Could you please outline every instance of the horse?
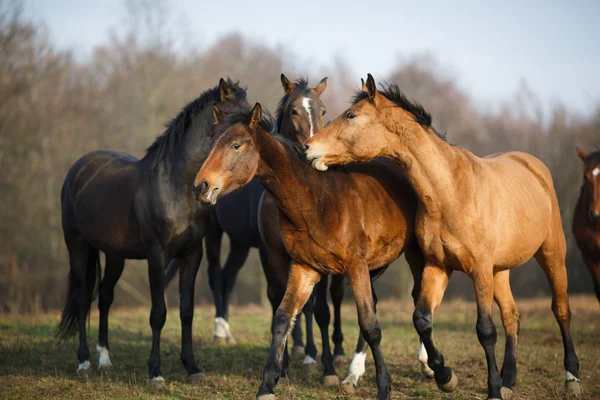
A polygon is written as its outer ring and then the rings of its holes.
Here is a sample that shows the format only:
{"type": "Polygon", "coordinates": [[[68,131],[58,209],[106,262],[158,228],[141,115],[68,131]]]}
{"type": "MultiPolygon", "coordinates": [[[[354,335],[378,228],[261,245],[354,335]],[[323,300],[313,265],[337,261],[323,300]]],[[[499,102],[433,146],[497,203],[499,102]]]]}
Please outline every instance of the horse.
{"type": "Polygon", "coordinates": [[[600,151],[593,152],[589,155],[577,147],[577,154],[584,163],[584,181],[581,188],[580,194],[573,217],[572,230],[585,263],[589,271],[592,276],[596,295],[600,303],[600,151]]]}
{"type": "MultiPolygon", "coordinates": [[[[348,278],[356,301],[361,333],[373,352],[377,373],[377,383],[380,399],[388,399],[390,394],[390,376],[383,361],[380,348],[381,331],[377,322],[370,276],[396,259],[405,251],[412,269],[421,270],[423,263],[421,253],[412,235],[416,206],[416,200],[408,184],[402,177],[401,170],[388,160],[378,160],[369,164],[343,167],[324,174],[315,171],[305,161],[301,146],[271,132],[273,124],[268,114],[263,114],[261,105],[257,103],[250,113],[236,112],[223,115],[215,126],[215,139],[208,157],[194,180],[197,198],[204,203],[213,204],[222,196],[256,178],[273,197],[280,211],[280,234],[292,262],[285,295],[275,315],[272,330],[272,341],[257,398],[262,400],[274,398],[274,387],[281,374],[282,357],[287,336],[296,316],[308,299],[316,284],[325,276],[331,274],[343,275],[348,278]]],[[[331,353],[324,346],[322,358],[324,373],[321,379],[325,383],[339,383],[333,366],[331,353]]],[[[314,314],[319,323],[319,314],[314,314]]],[[[419,273],[416,279],[418,287],[419,273]]]]}
{"type": "Polygon", "coordinates": [[[581,393],[578,362],[570,332],[570,311],[567,292],[566,243],[561,221],[559,207],[550,172],[541,161],[529,154],[518,152],[501,153],[481,158],[462,148],[449,145],[443,136],[433,130],[431,117],[421,105],[408,100],[396,84],[391,84],[378,89],[371,74],[355,97],[352,106],[304,144],[307,159],[316,170],[325,171],[329,166],[368,161],[378,157],[388,157],[397,162],[416,194],[419,203],[415,224],[415,235],[426,259],[419,296],[413,316],[413,323],[424,345],[439,389],[452,392],[457,386],[457,379],[432,340],[433,313],[440,303],[452,271],[463,271],[473,280],[478,316],[476,326],[478,339],[485,352],[488,369],[488,399],[509,398],[516,380],[516,361],[519,314],[510,288],[509,271],[534,256],[545,273],[553,293],[552,309],[561,331],[564,346],[565,388],[569,393],[581,393]],[[492,304],[495,300],[499,307],[506,332],[506,349],[502,372],[498,371],[495,355],[496,330],[492,317],[492,304]]]}
{"type": "Polygon", "coordinates": [[[152,348],[148,362],[149,384],[160,385],[164,382],[161,371],[160,350],[160,337],[167,313],[164,296],[165,270],[169,263],[176,263],[179,270],[180,314],[182,328],[181,359],[189,382],[197,382],[203,379],[194,357],[192,343],[192,328],[195,280],[203,253],[201,245],[207,223],[208,209],[198,204],[189,186],[208,152],[211,140],[209,134],[214,121],[212,105],[217,102],[224,110],[249,109],[245,90],[229,78],[220,80],[218,86],[206,91],[184,108],[167,126],[165,131],[151,144],[142,160],[128,154],[110,151],[94,151],[78,159],[68,171],[61,191],[62,225],[70,263],[67,299],[57,331],[57,338],[61,341],[73,335],[79,330],[78,373],[88,373],[91,369],[86,334],[86,319],[97,292],[99,297],[100,327],[97,347],[100,371],[112,368],[109,352],[108,331],[108,314],[114,295],[114,288],[122,273],[126,259],[147,259],[152,302],[150,321],[152,332],[152,348]],[[105,274],[101,281],[100,250],[106,255],[105,274]]]}

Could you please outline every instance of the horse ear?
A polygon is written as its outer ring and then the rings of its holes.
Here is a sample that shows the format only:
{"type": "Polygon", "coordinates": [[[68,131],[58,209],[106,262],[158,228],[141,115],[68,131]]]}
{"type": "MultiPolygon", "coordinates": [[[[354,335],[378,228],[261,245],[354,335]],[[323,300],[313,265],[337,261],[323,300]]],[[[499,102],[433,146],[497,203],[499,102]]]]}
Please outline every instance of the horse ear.
{"type": "Polygon", "coordinates": [[[576,147],[577,153],[580,159],[584,161],[586,160],[587,156],[587,154],[582,150],[578,147],[576,147]]]}
{"type": "Polygon", "coordinates": [[[217,105],[213,103],[213,115],[215,120],[215,124],[221,122],[226,115],[226,113],[217,106],[217,105]]]}
{"type": "Polygon", "coordinates": [[[367,88],[366,88],[364,79],[361,78],[361,90],[365,92],[367,92],[367,88]]]}
{"type": "Polygon", "coordinates": [[[252,111],[250,119],[249,126],[252,129],[256,127],[260,121],[262,117],[262,108],[260,104],[261,103],[256,103],[252,111]]]}
{"type": "Polygon", "coordinates": [[[322,79],[317,86],[313,89],[317,94],[319,96],[324,92],[327,86],[327,77],[326,77],[322,79]]]}
{"type": "Polygon", "coordinates": [[[233,95],[232,91],[228,83],[222,78],[220,78],[219,85],[220,96],[220,100],[221,102],[225,102],[227,100],[232,100],[234,96],[233,95]]]}
{"type": "Polygon", "coordinates": [[[288,95],[292,94],[296,87],[282,72],[280,79],[281,78],[282,87],[283,87],[285,93],[289,94],[288,95]]]}
{"type": "Polygon", "coordinates": [[[378,92],[376,86],[374,79],[370,73],[369,72],[366,83],[363,90],[368,93],[369,97],[371,101],[375,101],[375,98],[378,92]]]}

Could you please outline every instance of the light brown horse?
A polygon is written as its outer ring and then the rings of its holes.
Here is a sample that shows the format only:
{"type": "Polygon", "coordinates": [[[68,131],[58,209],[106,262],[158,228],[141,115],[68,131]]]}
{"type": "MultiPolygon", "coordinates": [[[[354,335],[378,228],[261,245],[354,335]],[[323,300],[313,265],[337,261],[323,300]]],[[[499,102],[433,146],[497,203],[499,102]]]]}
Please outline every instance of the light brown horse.
{"type": "Polygon", "coordinates": [[[481,158],[462,148],[449,145],[431,126],[431,116],[419,105],[408,101],[397,85],[390,85],[379,92],[371,75],[356,96],[352,106],[317,135],[307,141],[305,147],[307,158],[317,170],[326,170],[329,166],[371,160],[379,156],[390,157],[397,161],[417,195],[419,204],[415,224],[415,234],[426,259],[419,297],[412,320],[429,356],[428,364],[434,371],[437,384],[442,390],[451,391],[457,386],[457,379],[434,344],[432,337],[433,313],[441,301],[451,273],[456,270],[466,273],[473,281],[477,303],[478,317],[476,327],[479,340],[484,349],[488,366],[488,398],[495,399],[510,395],[516,379],[516,351],[519,317],[509,284],[509,270],[523,263],[533,256],[545,272],[553,293],[552,307],[562,334],[565,355],[566,387],[569,392],[580,393],[579,367],[570,332],[570,312],[567,294],[567,277],[565,264],[566,244],[561,222],[558,203],[550,173],[542,162],[529,154],[512,152],[481,158]],[[502,373],[498,371],[495,355],[497,335],[492,316],[493,301],[498,302],[507,334],[506,350],[502,373]]]}
{"type": "Polygon", "coordinates": [[[417,288],[423,263],[422,254],[412,239],[414,213],[417,204],[410,188],[399,170],[391,160],[377,160],[368,164],[343,167],[324,174],[315,171],[306,163],[300,145],[270,133],[272,126],[268,117],[262,117],[261,107],[257,103],[251,113],[235,113],[225,116],[215,127],[215,141],[208,158],[198,173],[194,182],[198,198],[205,203],[215,203],[219,197],[256,178],[274,198],[280,211],[280,232],[287,251],[293,260],[284,298],[274,317],[272,344],[257,397],[264,400],[274,398],[273,389],[280,376],[282,356],[287,336],[295,317],[307,300],[317,282],[327,274],[344,274],[349,280],[356,301],[361,332],[372,350],[376,368],[379,399],[388,399],[390,394],[390,378],[380,349],[381,333],[375,313],[370,274],[393,261],[404,251],[414,272],[417,288]]]}
{"type": "Polygon", "coordinates": [[[584,180],[581,190],[579,199],[576,207],[573,219],[572,231],[576,239],[577,243],[587,267],[593,278],[596,296],[600,302],[600,150],[588,155],[579,148],[577,150],[578,155],[584,163],[584,180]]]}

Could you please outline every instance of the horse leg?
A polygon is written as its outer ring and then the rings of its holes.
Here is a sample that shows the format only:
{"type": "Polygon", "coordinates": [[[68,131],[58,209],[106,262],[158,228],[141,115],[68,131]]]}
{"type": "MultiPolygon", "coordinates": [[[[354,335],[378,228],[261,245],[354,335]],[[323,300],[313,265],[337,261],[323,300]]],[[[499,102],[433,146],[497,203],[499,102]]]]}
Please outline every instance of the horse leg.
{"type": "Polygon", "coordinates": [[[263,378],[256,397],[258,400],[274,399],[274,387],[281,375],[283,357],[286,341],[295,317],[307,301],[316,283],[320,280],[321,276],[318,272],[305,265],[293,263],[290,272],[287,286],[284,297],[275,314],[272,331],[272,340],[270,349],[266,364],[263,370],[263,378]]]}
{"type": "MultiPolygon", "coordinates": [[[[314,340],[313,323],[313,315],[315,314],[316,304],[316,294],[313,292],[306,303],[303,308],[303,313],[305,317],[306,329],[306,347],[304,347],[304,356],[303,365],[305,369],[312,370],[317,364],[316,358],[317,350],[314,340]]],[[[300,346],[296,345],[298,343],[302,344],[302,332],[300,326],[300,321],[297,319],[292,331],[291,335],[294,341],[292,352],[292,354],[300,351],[300,346]],[[295,337],[295,334],[299,334],[299,337],[295,337]]]]}
{"type": "Polygon", "coordinates": [[[380,346],[382,335],[376,316],[376,312],[373,297],[372,284],[367,266],[363,263],[358,263],[347,267],[347,276],[351,285],[357,307],[358,319],[361,333],[371,349],[375,364],[376,370],[376,378],[378,390],[377,400],[386,400],[390,398],[391,386],[391,377],[388,372],[381,350],[380,346]]]}
{"type": "Polygon", "coordinates": [[[444,358],[441,352],[439,352],[435,345],[432,337],[433,325],[433,313],[441,301],[449,280],[450,272],[443,268],[431,265],[425,267],[422,274],[421,287],[419,295],[413,315],[413,323],[422,343],[426,350],[428,359],[427,364],[434,372],[434,377],[439,388],[445,392],[451,392],[457,387],[458,381],[451,369],[444,364],[444,358]]]}
{"type": "Polygon", "coordinates": [[[498,370],[495,354],[495,348],[497,340],[497,333],[492,316],[492,309],[494,298],[494,289],[493,266],[483,266],[476,270],[470,275],[473,281],[478,313],[476,328],[478,339],[485,352],[488,370],[488,399],[501,399],[501,393],[502,379],[498,370]]]}
{"type": "Polygon", "coordinates": [[[579,362],[576,354],[571,336],[570,326],[571,316],[567,291],[568,284],[567,273],[565,263],[566,247],[564,240],[559,238],[560,243],[558,245],[547,239],[535,255],[536,259],[544,271],[549,282],[552,292],[552,309],[560,329],[563,341],[564,353],[564,367],[566,371],[565,388],[570,394],[580,395],[582,392],[579,376],[579,362]]]}
{"type": "Polygon", "coordinates": [[[332,340],[334,344],[334,364],[341,364],[345,362],[345,353],[342,345],[344,337],[342,332],[341,321],[341,306],[344,295],[344,275],[333,275],[331,278],[330,292],[334,311],[334,329],[332,337],[332,340]]]}
{"type": "Polygon", "coordinates": [[[506,341],[504,359],[500,374],[502,378],[502,383],[501,394],[503,399],[506,400],[512,395],[512,391],[516,382],[517,370],[517,343],[519,331],[519,327],[520,315],[517,309],[512,293],[510,285],[510,273],[508,269],[495,274],[494,279],[494,298],[500,309],[502,320],[506,335],[506,341]]]}
{"type": "Polygon", "coordinates": [[[208,265],[208,273],[209,285],[211,290],[216,311],[214,323],[215,327],[214,340],[216,342],[224,341],[226,337],[221,331],[221,326],[227,324],[225,317],[225,313],[223,305],[220,258],[221,244],[223,231],[217,220],[215,209],[212,209],[209,215],[208,222],[206,228],[205,240],[208,265]]]}
{"type": "Polygon", "coordinates": [[[99,354],[99,362],[98,369],[102,371],[109,370],[113,367],[109,356],[108,323],[109,310],[114,298],[114,289],[123,271],[125,263],[125,259],[108,255],[106,257],[106,263],[104,276],[100,285],[98,306],[99,312],[99,332],[98,343],[96,347],[99,354]]]}
{"type": "Polygon", "coordinates": [[[77,370],[78,374],[88,374],[91,370],[91,364],[89,360],[89,348],[87,342],[87,334],[86,323],[91,305],[96,278],[96,268],[99,268],[99,255],[98,250],[94,248],[78,233],[70,235],[65,234],[65,240],[68,248],[70,265],[68,298],[64,309],[57,334],[62,340],[72,335],[78,328],[79,332],[79,345],[77,353],[79,364],[77,370]]]}
{"type": "MultiPolygon", "coordinates": [[[[365,373],[366,368],[365,367],[367,351],[367,343],[362,334],[359,334],[355,353],[350,365],[348,374],[342,383],[342,389],[348,393],[353,393],[361,376],[365,373]]],[[[373,283],[371,281],[371,288],[373,299],[373,306],[376,313],[377,307],[378,299],[373,287],[373,283]]]]}
{"type": "MultiPolygon", "coordinates": [[[[413,279],[413,287],[411,293],[415,307],[419,297],[421,286],[422,276],[425,263],[424,256],[416,241],[413,245],[405,250],[405,258],[409,265],[413,279]]],[[[418,357],[422,374],[429,379],[434,379],[434,372],[428,365],[428,357],[425,347],[421,341],[419,346],[418,357]]]]}
{"type": "Polygon", "coordinates": [[[323,373],[320,380],[323,385],[330,386],[337,386],[339,383],[339,379],[336,373],[333,361],[329,340],[329,335],[328,330],[330,322],[330,312],[327,300],[327,288],[328,280],[325,276],[315,287],[315,318],[321,332],[322,344],[322,349],[321,362],[323,366],[323,373]]]}
{"type": "MultiPolygon", "coordinates": [[[[152,347],[148,362],[149,374],[148,384],[162,385],[164,382],[161,372],[160,347],[160,342],[161,332],[166,320],[167,312],[164,296],[165,280],[165,276],[164,272],[167,264],[167,260],[163,250],[155,249],[149,253],[148,262],[148,271],[152,306],[149,320],[152,331],[152,347]]],[[[182,271],[180,271],[180,276],[182,275],[182,271]]]]}
{"type": "Polygon", "coordinates": [[[220,272],[221,276],[222,292],[222,296],[224,319],[216,320],[215,320],[217,327],[215,334],[219,339],[221,341],[225,340],[228,344],[236,344],[235,340],[230,331],[228,320],[229,301],[231,293],[235,284],[237,276],[247,258],[250,248],[248,245],[233,241],[231,241],[230,252],[224,267],[220,272]]]}
{"type": "Polygon", "coordinates": [[[192,334],[192,327],[194,311],[194,303],[195,281],[202,257],[202,248],[199,247],[191,253],[180,259],[179,278],[180,306],[180,316],[182,333],[181,340],[181,350],[180,359],[188,375],[186,380],[191,383],[202,381],[202,376],[196,363],[193,351],[192,334]]]}

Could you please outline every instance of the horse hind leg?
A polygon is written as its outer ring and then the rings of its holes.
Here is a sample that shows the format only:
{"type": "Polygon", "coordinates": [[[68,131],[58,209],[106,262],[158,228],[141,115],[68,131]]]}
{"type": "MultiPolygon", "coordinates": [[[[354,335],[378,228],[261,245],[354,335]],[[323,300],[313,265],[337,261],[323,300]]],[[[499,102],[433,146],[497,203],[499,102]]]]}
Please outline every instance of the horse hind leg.
{"type": "Polygon", "coordinates": [[[549,236],[534,256],[542,268],[549,282],[552,292],[552,309],[560,329],[562,337],[564,350],[564,366],[566,373],[565,384],[565,388],[568,393],[578,395],[582,393],[582,389],[579,378],[579,362],[575,351],[570,329],[571,315],[567,291],[568,284],[566,267],[565,263],[566,247],[564,236],[553,238],[550,234],[549,236]]]}
{"type": "Polygon", "coordinates": [[[107,255],[106,260],[105,273],[100,285],[98,306],[99,312],[99,333],[98,342],[96,348],[99,354],[99,360],[98,369],[101,371],[111,370],[113,366],[109,355],[108,324],[109,311],[114,299],[114,289],[123,271],[125,263],[125,259],[107,255]]]}
{"type": "Polygon", "coordinates": [[[501,316],[506,335],[505,353],[503,364],[501,370],[502,383],[501,394],[503,399],[506,400],[511,397],[514,386],[516,382],[517,370],[517,345],[520,322],[520,316],[515,303],[510,286],[510,279],[509,271],[505,270],[497,273],[494,277],[494,298],[501,311],[501,316]]]}
{"type": "Polygon", "coordinates": [[[67,299],[57,331],[57,336],[60,341],[67,339],[79,331],[79,345],[77,353],[79,364],[77,370],[77,374],[88,374],[91,370],[91,364],[89,360],[89,349],[87,341],[87,334],[86,323],[94,296],[97,276],[100,272],[98,249],[93,248],[79,233],[65,235],[65,239],[69,252],[70,267],[67,299]]]}
{"type": "Polygon", "coordinates": [[[342,343],[343,343],[344,336],[342,332],[341,321],[341,306],[344,295],[344,275],[334,275],[331,279],[330,291],[334,312],[334,330],[332,336],[332,340],[334,344],[334,363],[339,365],[345,363],[345,354],[342,343]]]}

